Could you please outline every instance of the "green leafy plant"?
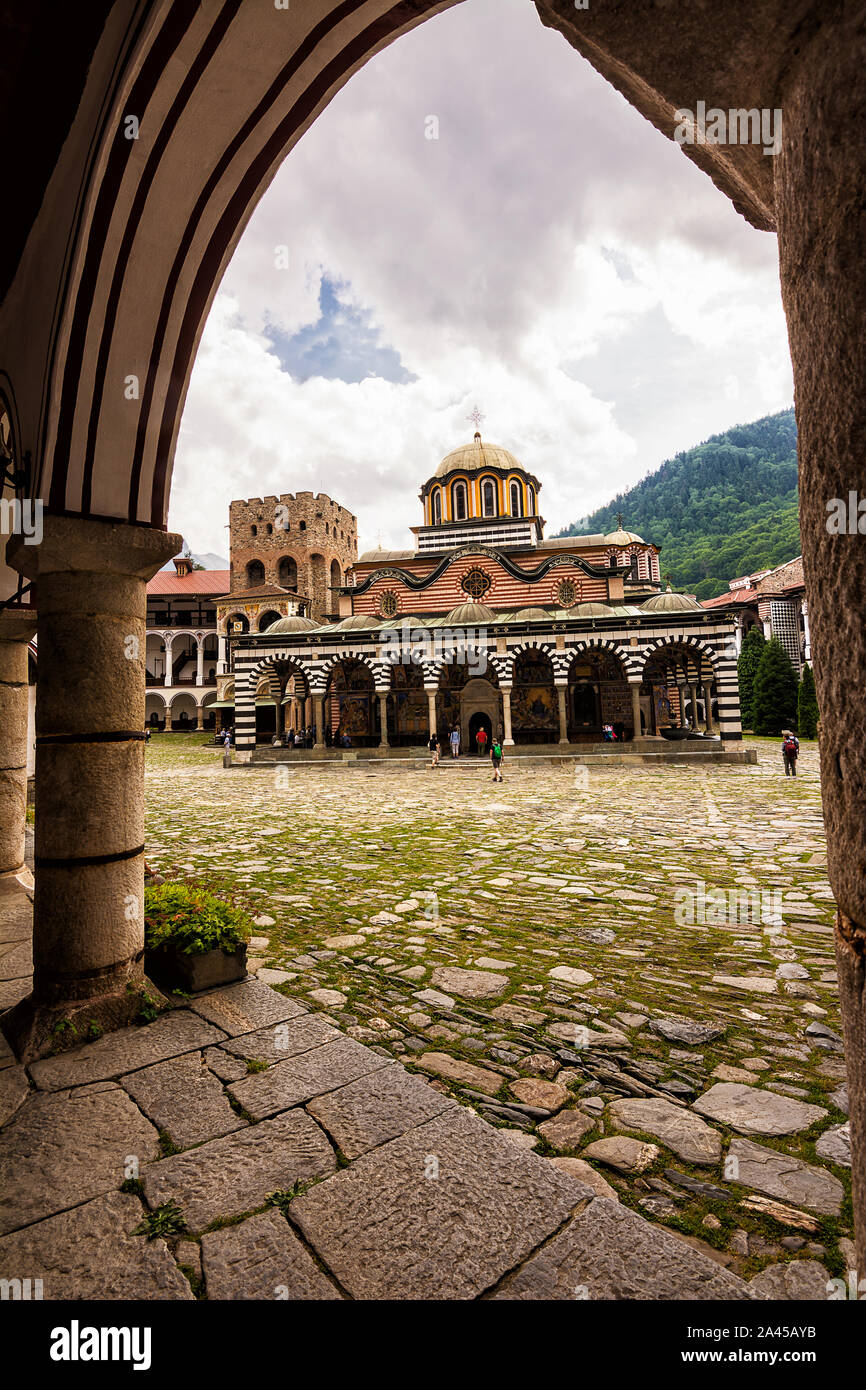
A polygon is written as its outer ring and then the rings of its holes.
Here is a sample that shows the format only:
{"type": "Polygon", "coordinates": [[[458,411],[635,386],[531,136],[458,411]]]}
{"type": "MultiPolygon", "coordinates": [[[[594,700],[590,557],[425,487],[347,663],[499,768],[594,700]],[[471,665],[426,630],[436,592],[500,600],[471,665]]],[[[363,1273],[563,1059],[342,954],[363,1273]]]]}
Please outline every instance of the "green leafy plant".
{"type": "Polygon", "coordinates": [[[764,647],[755,677],[753,697],[754,707],[754,731],[760,735],[779,735],[783,729],[796,729],[797,719],[798,680],[790,660],[778,639],[772,638],[764,647]]]}
{"type": "Polygon", "coordinates": [[[176,1202],[172,1200],[159,1206],[155,1211],[148,1213],[133,1233],[146,1235],[149,1240],[159,1237],[167,1237],[183,1233],[187,1229],[186,1220],[176,1202]]]}
{"type": "Polygon", "coordinates": [[[155,951],[170,945],[183,954],[198,955],[220,949],[229,954],[235,954],[249,939],[254,924],[248,914],[231,902],[209,890],[190,884],[165,883],[145,888],[145,943],[147,951],[155,951]]]}
{"type": "Polygon", "coordinates": [[[754,681],[766,641],[759,625],[755,625],[746,633],[738,660],[738,677],[742,728],[751,730],[754,726],[754,681]]]}

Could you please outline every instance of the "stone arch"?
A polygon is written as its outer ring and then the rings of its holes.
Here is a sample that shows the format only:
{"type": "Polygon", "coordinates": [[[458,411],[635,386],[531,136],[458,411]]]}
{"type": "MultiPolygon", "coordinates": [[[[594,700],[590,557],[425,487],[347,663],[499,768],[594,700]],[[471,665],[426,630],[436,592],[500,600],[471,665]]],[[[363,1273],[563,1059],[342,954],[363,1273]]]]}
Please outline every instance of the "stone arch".
{"type": "Polygon", "coordinates": [[[641,675],[642,664],[638,650],[626,647],[616,640],[597,636],[592,636],[579,640],[569,647],[563,655],[567,656],[569,668],[581,653],[606,652],[617,658],[626,673],[627,678],[636,679],[641,675]]]}
{"type": "Polygon", "coordinates": [[[280,557],[277,572],[277,583],[282,587],[297,592],[298,582],[298,561],[293,555],[285,554],[280,557]]]}
{"type": "Polygon", "coordinates": [[[227,615],[225,620],[226,632],[230,638],[234,633],[233,623],[239,622],[242,626],[242,633],[248,633],[250,629],[249,617],[242,611],[237,611],[227,615]]]}
{"type": "Polygon", "coordinates": [[[164,696],[159,690],[149,689],[146,694],[145,705],[145,723],[151,727],[164,727],[167,713],[167,704],[164,696]]]}
{"type": "Polygon", "coordinates": [[[197,725],[198,703],[192,691],[177,691],[168,703],[168,708],[172,730],[181,730],[194,731],[197,725]]]}
{"type": "Polygon", "coordinates": [[[265,582],[266,573],[264,564],[261,560],[253,559],[248,562],[245,567],[245,586],[250,589],[262,586],[265,582]]]}
{"type": "Polygon", "coordinates": [[[269,626],[278,621],[283,616],[279,611],[268,609],[259,616],[256,630],[259,632],[265,632],[269,626]]]}

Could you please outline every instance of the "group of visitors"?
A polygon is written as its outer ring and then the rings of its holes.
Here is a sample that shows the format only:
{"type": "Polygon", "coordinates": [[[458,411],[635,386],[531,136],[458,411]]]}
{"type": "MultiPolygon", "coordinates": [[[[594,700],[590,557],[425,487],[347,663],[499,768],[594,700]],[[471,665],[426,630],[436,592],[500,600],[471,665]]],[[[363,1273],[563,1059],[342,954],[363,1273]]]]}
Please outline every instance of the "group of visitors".
{"type": "MultiPolygon", "coordinates": [[[[493,769],[492,781],[502,781],[501,765],[503,755],[502,738],[498,736],[490,742],[490,757],[493,769]]],[[[434,732],[430,735],[428,745],[431,755],[431,763],[434,768],[440,765],[441,747],[438,733],[434,732]]],[[[452,759],[458,759],[460,751],[461,732],[459,725],[454,725],[450,732],[448,738],[452,759]]],[[[481,726],[474,737],[479,755],[484,756],[488,742],[488,736],[485,728],[481,726]]]]}

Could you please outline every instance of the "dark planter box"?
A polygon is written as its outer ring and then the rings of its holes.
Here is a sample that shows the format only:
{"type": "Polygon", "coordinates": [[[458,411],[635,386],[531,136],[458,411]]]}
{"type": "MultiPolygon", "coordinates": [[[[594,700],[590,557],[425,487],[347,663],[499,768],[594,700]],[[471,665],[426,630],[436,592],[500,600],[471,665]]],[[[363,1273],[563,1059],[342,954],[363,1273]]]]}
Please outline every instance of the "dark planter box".
{"type": "Polygon", "coordinates": [[[157,950],[146,953],[145,972],[166,989],[180,989],[189,994],[242,980],[246,977],[247,948],[245,943],[233,954],[217,949],[197,955],[183,953],[171,946],[162,946],[157,950]]]}
{"type": "Polygon", "coordinates": [[[675,741],[687,739],[695,737],[693,731],[681,728],[673,727],[663,727],[658,730],[664,738],[675,741]]]}

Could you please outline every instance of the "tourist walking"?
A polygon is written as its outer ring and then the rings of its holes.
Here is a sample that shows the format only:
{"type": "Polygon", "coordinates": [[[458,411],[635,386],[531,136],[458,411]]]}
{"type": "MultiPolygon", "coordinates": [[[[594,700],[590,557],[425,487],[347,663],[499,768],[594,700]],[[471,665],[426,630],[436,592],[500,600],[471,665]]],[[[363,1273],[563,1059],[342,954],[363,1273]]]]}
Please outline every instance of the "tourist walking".
{"type": "Polygon", "coordinates": [[[796,764],[799,751],[799,742],[796,736],[790,731],[783,731],[782,753],[786,776],[796,776],[796,764]]]}
{"type": "Polygon", "coordinates": [[[488,737],[485,727],[481,726],[476,733],[476,743],[479,754],[483,757],[486,752],[488,737]]]}
{"type": "Polygon", "coordinates": [[[501,742],[498,737],[491,744],[490,754],[493,770],[493,775],[492,780],[495,782],[502,782],[501,766],[503,754],[503,747],[501,742]]]}
{"type": "Polygon", "coordinates": [[[459,725],[455,725],[452,729],[450,736],[450,745],[452,758],[456,759],[459,755],[460,739],[460,730],[459,725]]]}
{"type": "Polygon", "coordinates": [[[431,763],[432,767],[438,767],[440,759],[440,745],[438,736],[435,732],[431,734],[428,742],[428,746],[431,753],[431,763]]]}

